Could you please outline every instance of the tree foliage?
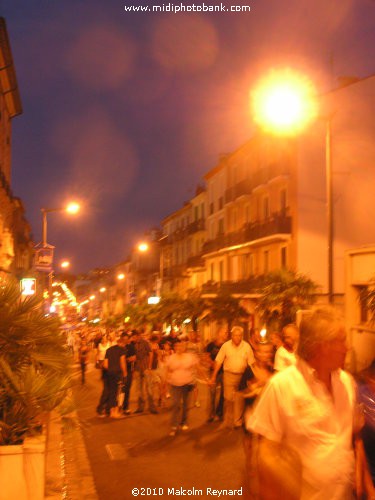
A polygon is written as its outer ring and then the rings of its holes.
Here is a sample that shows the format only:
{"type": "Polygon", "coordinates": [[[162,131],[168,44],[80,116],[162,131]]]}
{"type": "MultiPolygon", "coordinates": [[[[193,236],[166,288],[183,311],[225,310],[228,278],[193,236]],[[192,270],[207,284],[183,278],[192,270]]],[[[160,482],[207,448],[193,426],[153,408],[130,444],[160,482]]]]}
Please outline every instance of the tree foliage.
{"type": "Polygon", "coordinates": [[[365,304],[366,308],[370,315],[370,319],[371,323],[375,323],[375,277],[373,277],[370,281],[368,287],[364,288],[361,289],[359,297],[359,301],[365,304]]]}
{"type": "Polygon", "coordinates": [[[0,444],[15,444],[21,442],[26,434],[33,434],[40,426],[43,413],[51,410],[59,405],[64,399],[70,386],[70,359],[66,351],[63,336],[59,328],[59,322],[55,319],[45,317],[42,311],[41,304],[38,297],[22,297],[16,283],[2,281],[0,285],[0,444]]]}
{"type": "Polygon", "coordinates": [[[228,330],[229,332],[234,322],[242,322],[248,318],[249,314],[245,308],[240,305],[239,299],[235,298],[229,293],[219,293],[216,297],[209,299],[207,304],[210,311],[208,317],[210,320],[220,322],[226,322],[228,326],[228,330]]]}
{"type": "Polygon", "coordinates": [[[281,328],[287,324],[295,321],[297,310],[309,307],[315,300],[315,296],[318,285],[305,275],[299,274],[289,270],[278,270],[267,274],[263,276],[263,284],[259,286],[256,292],[260,295],[259,300],[257,305],[257,309],[267,327],[281,328]]]}

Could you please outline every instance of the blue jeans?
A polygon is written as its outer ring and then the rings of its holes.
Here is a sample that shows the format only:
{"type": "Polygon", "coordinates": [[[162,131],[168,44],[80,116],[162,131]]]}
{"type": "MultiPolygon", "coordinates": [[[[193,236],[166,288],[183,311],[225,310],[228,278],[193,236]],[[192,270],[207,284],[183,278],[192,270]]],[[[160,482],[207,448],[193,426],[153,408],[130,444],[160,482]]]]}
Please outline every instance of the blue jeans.
{"type": "Polygon", "coordinates": [[[172,384],[171,388],[172,406],[172,413],[171,426],[175,427],[186,424],[187,419],[188,403],[189,395],[192,390],[193,385],[174,386],[172,384]],[[182,404],[182,415],[181,412],[181,402],[182,404]],[[179,417],[181,413],[181,418],[179,417]]]}

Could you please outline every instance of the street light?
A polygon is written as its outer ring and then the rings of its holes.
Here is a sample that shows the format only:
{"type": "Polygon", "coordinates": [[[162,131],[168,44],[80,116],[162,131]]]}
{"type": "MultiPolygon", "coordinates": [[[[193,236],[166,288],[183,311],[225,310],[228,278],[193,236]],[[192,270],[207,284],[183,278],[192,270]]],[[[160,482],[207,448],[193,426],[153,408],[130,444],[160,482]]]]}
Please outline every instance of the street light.
{"type": "MultiPolygon", "coordinates": [[[[259,85],[252,93],[254,120],[266,131],[284,135],[291,135],[299,133],[318,117],[317,108],[317,95],[313,85],[307,77],[289,69],[279,71],[272,71],[259,85]]],[[[328,262],[328,303],[333,303],[333,194],[332,169],[332,132],[331,128],[332,116],[326,116],[325,145],[326,194],[327,202],[327,214],[328,240],[327,244],[328,262]]]]}
{"type": "Polygon", "coordinates": [[[304,76],[287,69],[280,71],[272,71],[262,80],[252,93],[254,119],[262,128],[274,133],[284,135],[296,134],[302,131],[317,115],[316,93],[313,84],[304,76]]]}
{"type": "MultiPolygon", "coordinates": [[[[43,281],[43,290],[48,290],[48,297],[50,296],[53,268],[53,254],[54,246],[47,244],[47,214],[53,212],[66,212],[70,214],[76,214],[80,209],[80,205],[76,202],[71,202],[65,206],[67,207],[57,208],[41,208],[42,216],[42,243],[37,244],[35,247],[35,269],[43,273],[48,273],[48,282],[44,276],[43,281]]],[[[49,305],[49,297],[46,301],[47,309],[49,305]]],[[[63,267],[67,268],[70,265],[66,263],[63,267]]]]}
{"type": "Polygon", "coordinates": [[[148,251],[149,250],[149,246],[148,243],[144,242],[138,244],[138,250],[143,253],[148,251]]]}
{"type": "Polygon", "coordinates": [[[64,269],[66,269],[70,267],[70,262],[68,260],[64,260],[60,263],[60,267],[64,269]]]}
{"type": "Polygon", "coordinates": [[[62,212],[64,211],[70,214],[76,214],[78,213],[80,209],[80,205],[76,202],[70,202],[66,207],[58,208],[41,208],[42,216],[42,243],[43,247],[47,247],[47,213],[56,212],[62,212]]]}

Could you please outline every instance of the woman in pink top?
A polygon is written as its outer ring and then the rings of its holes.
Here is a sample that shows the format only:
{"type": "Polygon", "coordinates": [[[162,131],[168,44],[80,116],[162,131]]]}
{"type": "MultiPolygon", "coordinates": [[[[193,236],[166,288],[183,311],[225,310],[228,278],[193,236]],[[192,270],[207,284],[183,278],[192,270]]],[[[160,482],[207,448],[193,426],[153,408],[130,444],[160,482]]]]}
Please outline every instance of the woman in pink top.
{"type": "Polygon", "coordinates": [[[194,382],[197,369],[199,371],[198,358],[195,354],[185,352],[185,342],[177,341],[174,346],[175,354],[171,355],[166,361],[167,371],[167,379],[171,386],[172,406],[172,427],[170,435],[175,436],[179,424],[182,430],[188,430],[187,421],[188,397],[194,386],[194,382]]]}

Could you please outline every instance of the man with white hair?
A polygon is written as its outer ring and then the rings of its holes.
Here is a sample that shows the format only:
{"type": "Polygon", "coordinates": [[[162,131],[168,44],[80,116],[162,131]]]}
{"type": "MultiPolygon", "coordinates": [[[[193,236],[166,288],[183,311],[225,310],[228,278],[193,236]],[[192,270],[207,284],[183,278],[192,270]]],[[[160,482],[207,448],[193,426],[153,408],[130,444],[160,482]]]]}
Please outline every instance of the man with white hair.
{"type": "Polygon", "coordinates": [[[238,389],[242,376],[247,366],[251,366],[255,360],[253,352],[249,344],[243,340],[243,328],[240,326],[234,326],[231,330],[231,339],[223,344],[218,353],[215,359],[215,367],[210,381],[211,385],[215,383],[217,374],[223,364],[224,374],[224,422],[226,427],[234,428],[234,397],[235,393],[238,389]]]}
{"type": "Polygon", "coordinates": [[[253,456],[257,456],[257,463],[261,493],[260,497],[264,499],[278,498],[297,498],[313,500],[348,500],[352,498],[354,485],[353,420],[355,405],[355,385],[351,376],[343,370],[344,362],[347,351],[346,334],[342,320],[332,307],[322,307],[313,311],[304,318],[300,326],[300,336],[297,353],[297,363],[276,374],[269,382],[252,414],[247,420],[247,429],[259,436],[257,440],[258,450],[253,456]]]}
{"type": "Polygon", "coordinates": [[[282,338],[283,344],[277,349],[274,362],[274,369],[277,371],[281,371],[291,365],[296,364],[296,351],[298,343],[299,336],[299,332],[298,327],[294,324],[289,324],[283,327],[282,334],[282,338]]]}

